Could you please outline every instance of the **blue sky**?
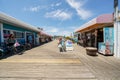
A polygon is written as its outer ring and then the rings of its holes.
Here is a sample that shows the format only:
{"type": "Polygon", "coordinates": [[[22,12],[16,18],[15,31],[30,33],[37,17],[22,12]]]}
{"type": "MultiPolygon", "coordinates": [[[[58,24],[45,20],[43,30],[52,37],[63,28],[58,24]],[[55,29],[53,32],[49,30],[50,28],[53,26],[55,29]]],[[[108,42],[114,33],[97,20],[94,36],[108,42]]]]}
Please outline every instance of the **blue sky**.
{"type": "MultiPolygon", "coordinates": [[[[111,13],[113,13],[114,10],[113,5],[113,1],[115,0],[0,0],[0,12],[2,12],[14,17],[24,22],[32,25],[35,26],[43,28],[45,32],[46,32],[53,35],[69,35],[76,29],[93,18],[94,18],[102,14],[111,13]]],[[[120,3],[120,0],[119,1],[120,3]]]]}

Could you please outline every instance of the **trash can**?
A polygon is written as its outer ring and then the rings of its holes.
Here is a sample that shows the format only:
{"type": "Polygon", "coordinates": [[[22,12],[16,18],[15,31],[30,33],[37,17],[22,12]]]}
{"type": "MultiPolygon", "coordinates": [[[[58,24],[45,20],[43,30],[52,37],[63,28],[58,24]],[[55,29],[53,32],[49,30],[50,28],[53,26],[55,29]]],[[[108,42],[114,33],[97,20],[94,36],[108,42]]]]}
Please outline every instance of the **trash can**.
{"type": "Polygon", "coordinates": [[[86,47],[86,53],[91,56],[97,56],[97,48],[91,47],[86,47]]]}

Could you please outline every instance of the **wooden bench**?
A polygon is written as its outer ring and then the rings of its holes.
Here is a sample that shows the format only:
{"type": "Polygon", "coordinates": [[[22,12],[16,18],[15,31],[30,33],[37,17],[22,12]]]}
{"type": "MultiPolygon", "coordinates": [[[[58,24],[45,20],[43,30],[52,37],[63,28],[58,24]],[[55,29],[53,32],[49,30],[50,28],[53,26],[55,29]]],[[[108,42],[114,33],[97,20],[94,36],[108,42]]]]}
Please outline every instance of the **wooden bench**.
{"type": "Polygon", "coordinates": [[[97,48],[91,47],[86,47],[86,53],[89,55],[93,56],[97,56],[97,48]]]}

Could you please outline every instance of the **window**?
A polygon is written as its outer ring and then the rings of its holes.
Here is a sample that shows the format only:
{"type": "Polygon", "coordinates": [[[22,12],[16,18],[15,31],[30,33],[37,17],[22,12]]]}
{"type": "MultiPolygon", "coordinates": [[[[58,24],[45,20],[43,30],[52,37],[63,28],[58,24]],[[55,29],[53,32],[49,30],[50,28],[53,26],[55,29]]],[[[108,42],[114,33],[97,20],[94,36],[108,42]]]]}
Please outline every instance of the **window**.
{"type": "Polygon", "coordinates": [[[3,30],[3,32],[4,38],[8,38],[8,37],[10,34],[10,30],[3,30]]]}
{"type": "Polygon", "coordinates": [[[17,38],[24,38],[24,33],[22,32],[10,30],[3,30],[4,38],[8,38],[11,33],[13,33],[16,39],[17,38]]]}
{"type": "Polygon", "coordinates": [[[24,33],[22,32],[18,32],[14,31],[13,34],[14,32],[15,38],[24,38],[24,33]]]}

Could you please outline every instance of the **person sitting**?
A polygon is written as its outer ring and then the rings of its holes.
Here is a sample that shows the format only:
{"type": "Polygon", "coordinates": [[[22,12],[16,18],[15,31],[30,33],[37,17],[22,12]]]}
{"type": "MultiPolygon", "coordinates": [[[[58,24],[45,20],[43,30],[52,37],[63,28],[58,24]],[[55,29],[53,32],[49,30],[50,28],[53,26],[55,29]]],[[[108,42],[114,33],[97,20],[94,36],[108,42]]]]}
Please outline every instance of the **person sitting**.
{"type": "Polygon", "coordinates": [[[10,35],[7,41],[7,45],[9,46],[13,46],[15,43],[15,39],[13,34],[10,34],[10,35]]]}
{"type": "Polygon", "coordinates": [[[10,34],[10,35],[6,43],[7,43],[7,46],[15,51],[17,51],[17,50],[14,46],[14,45],[16,41],[13,34],[10,34]]]}

